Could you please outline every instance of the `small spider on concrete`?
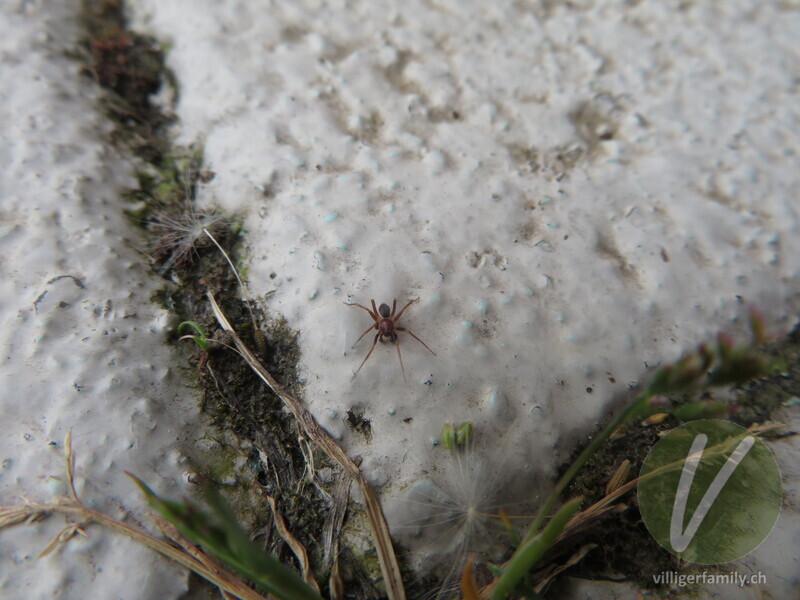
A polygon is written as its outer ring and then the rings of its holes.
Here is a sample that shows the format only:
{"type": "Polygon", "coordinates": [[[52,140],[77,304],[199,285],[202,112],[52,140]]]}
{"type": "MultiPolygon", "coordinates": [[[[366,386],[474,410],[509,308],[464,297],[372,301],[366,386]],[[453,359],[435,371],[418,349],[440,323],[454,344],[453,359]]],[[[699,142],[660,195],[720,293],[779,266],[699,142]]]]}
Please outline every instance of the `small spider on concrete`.
{"type": "Polygon", "coordinates": [[[434,355],[436,354],[416,335],[409,329],[397,326],[397,323],[407,308],[418,300],[410,300],[396,315],[397,299],[393,301],[391,312],[388,304],[382,303],[377,309],[375,299],[371,299],[372,310],[363,305],[355,303],[343,303],[349,306],[356,306],[368,312],[375,323],[363,332],[353,345],[353,347],[369,332],[374,329],[377,331],[371,347],[355,374],[359,372],[371,355],[378,341],[384,341],[388,340],[396,346],[404,378],[406,378],[398,337],[396,332],[399,331],[407,333],[419,342],[434,355]]]}

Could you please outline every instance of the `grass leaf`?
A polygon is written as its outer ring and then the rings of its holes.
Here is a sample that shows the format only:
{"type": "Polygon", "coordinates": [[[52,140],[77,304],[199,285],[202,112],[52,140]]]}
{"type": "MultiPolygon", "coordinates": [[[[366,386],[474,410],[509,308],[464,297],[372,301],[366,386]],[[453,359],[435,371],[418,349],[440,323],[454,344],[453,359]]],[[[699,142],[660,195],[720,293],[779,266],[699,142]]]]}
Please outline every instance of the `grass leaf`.
{"type": "Polygon", "coordinates": [[[577,497],[566,503],[550,520],[540,533],[520,546],[506,565],[501,576],[495,584],[492,591],[491,600],[502,600],[508,597],[534,565],[544,554],[558,537],[573,514],[578,510],[582,501],[582,497],[577,497]]]}
{"type": "Polygon", "coordinates": [[[186,326],[190,327],[196,331],[199,335],[190,335],[184,336],[180,339],[189,338],[195,341],[202,350],[208,350],[209,346],[206,333],[203,329],[197,322],[189,320],[183,322],[178,325],[178,333],[186,326]]]}
{"type": "Polygon", "coordinates": [[[155,510],[176,527],[181,534],[193,542],[201,545],[209,552],[253,581],[266,592],[281,600],[321,600],[319,593],[310,586],[293,570],[279,561],[274,555],[265,552],[250,540],[247,534],[239,525],[233,513],[213,488],[206,489],[206,501],[212,512],[208,514],[187,501],[179,502],[161,498],[142,480],[127,472],[147,498],[148,502],[155,510]]]}

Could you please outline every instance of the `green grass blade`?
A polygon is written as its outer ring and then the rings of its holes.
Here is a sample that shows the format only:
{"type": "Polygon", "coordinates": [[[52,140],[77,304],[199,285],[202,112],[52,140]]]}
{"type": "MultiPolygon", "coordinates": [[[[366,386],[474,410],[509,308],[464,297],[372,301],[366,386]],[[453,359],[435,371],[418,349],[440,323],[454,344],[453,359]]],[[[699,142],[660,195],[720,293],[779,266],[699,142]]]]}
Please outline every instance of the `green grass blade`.
{"type": "Polygon", "coordinates": [[[208,350],[209,346],[206,334],[202,327],[196,321],[184,321],[178,325],[178,334],[186,325],[196,331],[198,335],[185,336],[190,338],[195,341],[202,350],[208,350]]]}
{"type": "Polygon", "coordinates": [[[321,596],[293,570],[279,561],[274,555],[265,552],[250,540],[246,533],[239,525],[232,512],[212,488],[207,488],[206,499],[213,513],[209,515],[187,501],[179,502],[160,498],[146,483],[132,474],[128,473],[145,495],[150,505],[178,529],[180,533],[193,542],[202,545],[204,549],[252,581],[264,591],[281,600],[322,600],[321,596]]]}
{"type": "Polygon", "coordinates": [[[568,501],[552,518],[540,533],[519,547],[507,564],[501,576],[492,590],[491,600],[503,600],[509,596],[517,585],[551,546],[563,530],[568,521],[580,506],[583,498],[579,497],[568,501]]]}
{"type": "Polygon", "coordinates": [[[596,435],[592,441],[579,455],[560,479],[553,490],[539,509],[533,521],[529,526],[523,538],[523,544],[530,542],[539,532],[547,515],[554,507],[558,501],[564,489],[588,460],[613,432],[620,425],[635,417],[645,415],[651,410],[647,403],[650,397],[649,391],[645,391],[642,395],[635,400],[628,408],[617,416],[600,434],[596,435]]]}

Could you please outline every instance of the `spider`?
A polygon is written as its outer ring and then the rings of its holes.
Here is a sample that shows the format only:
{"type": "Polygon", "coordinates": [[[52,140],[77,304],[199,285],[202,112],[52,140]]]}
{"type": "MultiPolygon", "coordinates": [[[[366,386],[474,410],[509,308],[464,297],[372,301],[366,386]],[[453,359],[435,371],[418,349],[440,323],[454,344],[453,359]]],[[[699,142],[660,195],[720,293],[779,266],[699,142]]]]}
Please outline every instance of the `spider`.
{"type": "Polygon", "coordinates": [[[410,301],[396,314],[398,300],[394,299],[391,312],[388,305],[383,302],[377,309],[375,299],[371,299],[372,310],[363,305],[355,303],[343,303],[349,306],[356,306],[368,312],[375,323],[365,330],[353,345],[353,347],[369,332],[373,329],[377,330],[373,343],[368,353],[355,373],[359,372],[371,355],[379,339],[383,342],[387,337],[396,347],[404,378],[406,377],[396,331],[401,331],[409,334],[433,354],[435,354],[423,341],[410,330],[396,325],[404,312],[415,300],[410,301]]]}

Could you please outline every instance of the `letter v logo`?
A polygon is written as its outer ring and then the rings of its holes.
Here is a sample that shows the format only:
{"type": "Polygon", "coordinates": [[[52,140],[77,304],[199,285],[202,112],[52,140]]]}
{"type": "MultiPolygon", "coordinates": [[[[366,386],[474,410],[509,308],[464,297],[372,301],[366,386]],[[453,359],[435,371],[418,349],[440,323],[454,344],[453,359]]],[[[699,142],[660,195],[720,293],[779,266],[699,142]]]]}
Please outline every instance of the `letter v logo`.
{"type": "Polygon", "coordinates": [[[782,499],[782,483],[776,462],[763,440],[749,431],[733,423],[719,420],[700,420],[687,423],[666,433],[652,449],[643,463],[638,484],[639,507],[644,523],[659,544],[672,553],[687,561],[704,564],[719,564],[740,558],[753,550],[766,538],[776,522],[782,499]]]}
{"type": "Polygon", "coordinates": [[[741,441],[714,478],[694,512],[685,531],[681,531],[687,502],[698,464],[701,459],[708,439],[707,435],[701,433],[696,436],[687,457],[682,470],[673,506],[670,528],[670,542],[675,552],[683,552],[688,546],[711,507],[713,503],[736,468],[754,444],[755,440],[754,436],[749,436],[741,441]]]}

